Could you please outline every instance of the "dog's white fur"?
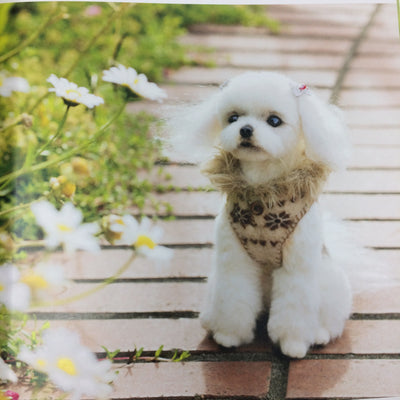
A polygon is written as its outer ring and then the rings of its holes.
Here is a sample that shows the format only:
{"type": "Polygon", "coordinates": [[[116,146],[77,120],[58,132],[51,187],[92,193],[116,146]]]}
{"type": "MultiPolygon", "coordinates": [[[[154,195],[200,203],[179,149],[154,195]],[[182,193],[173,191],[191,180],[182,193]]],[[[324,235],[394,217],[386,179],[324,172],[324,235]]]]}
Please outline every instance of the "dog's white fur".
{"type": "MultiPolygon", "coordinates": [[[[251,258],[242,246],[232,228],[225,207],[216,219],[215,261],[209,281],[205,307],[200,316],[202,325],[212,333],[216,342],[227,347],[243,345],[252,341],[258,316],[269,309],[268,333],[273,342],[279,345],[283,354],[298,358],[304,357],[312,344],[324,344],[341,335],[345,322],[351,311],[352,296],[348,279],[342,267],[343,254],[336,258],[331,249],[336,245],[327,241],[333,232],[326,232],[325,220],[317,201],[301,220],[283,247],[283,262],[281,267],[272,271],[265,270],[251,258]]],[[[349,154],[347,131],[339,110],[323,102],[312,92],[294,96],[293,88],[297,84],[281,74],[268,72],[248,72],[232,79],[213,96],[199,105],[192,106],[180,112],[169,127],[177,145],[191,162],[211,157],[218,148],[222,148],[240,160],[241,171],[249,184],[262,184],[280,176],[300,165],[304,153],[311,160],[323,163],[332,170],[344,168],[349,154]],[[253,127],[251,139],[252,147],[243,147],[240,129],[245,125],[253,127]],[[283,122],[279,127],[272,127],[266,121],[270,115],[277,115],[283,122]],[[229,117],[234,114],[238,115],[237,121],[228,122],[229,117]]]]}

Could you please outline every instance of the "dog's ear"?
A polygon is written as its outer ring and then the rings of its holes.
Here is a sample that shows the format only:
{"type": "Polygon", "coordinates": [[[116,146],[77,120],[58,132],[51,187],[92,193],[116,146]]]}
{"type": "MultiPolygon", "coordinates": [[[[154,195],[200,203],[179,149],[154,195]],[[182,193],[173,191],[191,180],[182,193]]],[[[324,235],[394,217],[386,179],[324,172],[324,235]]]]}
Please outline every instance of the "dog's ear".
{"type": "Polygon", "coordinates": [[[333,170],[340,170],[345,168],[350,156],[350,150],[351,148],[346,125],[341,110],[333,105],[327,104],[320,99],[304,85],[297,85],[293,87],[293,91],[298,100],[298,108],[301,121],[301,125],[304,136],[306,152],[307,157],[315,161],[323,163],[333,170]]]}
{"type": "Polygon", "coordinates": [[[185,161],[196,162],[202,161],[209,158],[214,148],[217,144],[218,135],[221,130],[221,125],[217,113],[220,91],[206,100],[197,104],[185,106],[178,106],[167,119],[165,131],[169,142],[172,148],[171,152],[177,154],[180,159],[185,161]]]}

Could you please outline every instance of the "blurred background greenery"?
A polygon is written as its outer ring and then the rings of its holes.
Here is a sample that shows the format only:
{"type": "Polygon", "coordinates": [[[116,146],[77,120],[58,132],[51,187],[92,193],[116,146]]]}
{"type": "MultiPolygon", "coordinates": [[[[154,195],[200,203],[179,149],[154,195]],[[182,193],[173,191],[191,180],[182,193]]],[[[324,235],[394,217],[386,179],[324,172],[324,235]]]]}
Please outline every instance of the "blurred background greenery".
{"type": "MultiPolygon", "coordinates": [[[[123,101],[122,97],[117,95],[113,86],[101,80],[101,71],[119,63],[132,67],[148,76],[149,80],[162,83],[169,70],[196,63],[188,56],[189,52],[178,40],[192,24],[209,23],[264,26],[277,33],[280,25],[268,17],[264,6],[237,6],[158,4],[141,4],[69,2],[0,3],[0,71],[6,71],[9,76],[18,76],[27,79],[31,87],[30,93],[13,93],[11,97],[0,97],[0,177],[23,167],[28,162],[39,163],[54,158],[78,146],[86,140],[114,114],[123,101]],[[89,111],[81,105],[70,111],[63,133],[47,151],[32,159],[32,155],[55,133],[65,110],[61,99],[48,93],[47,79],[52,73],[88,88],[91,92],[104,98],[105,104],[89,111]],[[23,112],[29,115],[28,119],[14,126],[14,122],[23,112]]],[[[125,113],[108,129],[108,134],[71,159],[0,184],[0,226],[25,239],[36,238],[38,234],[29,214],[22,208],[12,212],[8,211],[44,196],[53,200],[57,206],[70,199],[83,210],[87,222],[112,212],[122,212],[132,206],[141,209],[153,188],[140,172],[152,169],[160,154],[160,144],[150,137],[150,125],[155,122],[154,117],[147,113],[133,114],[125,113]],[[50,193],[49,179],[61,175],[65,176],[77,187],[74,196],[50,193]]]]}

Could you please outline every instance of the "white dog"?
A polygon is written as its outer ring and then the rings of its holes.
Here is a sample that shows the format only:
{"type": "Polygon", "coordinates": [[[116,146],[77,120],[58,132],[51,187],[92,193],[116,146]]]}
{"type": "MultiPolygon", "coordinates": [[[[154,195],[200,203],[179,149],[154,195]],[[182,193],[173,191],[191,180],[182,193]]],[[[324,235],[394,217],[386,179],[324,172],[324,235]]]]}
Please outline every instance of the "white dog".
{"type": "Polygon", "coordinates": [[[267,330],[272,341],[280,346],[282,352],[291,357],[301,358],[305,356],[310,346],[324,344],[341,335],[345,322],[351,311],[351,291],[347,276],[332,249],[318,202],[318,197],[330,172],[345,167],[349,152],[346,128],[336,107],[325,104],[304,85],[299,85],[281,74],[266,72],[248,72],[233,78],[207,101],[182,111],[169,127],[189,160],[208,158],[203,170],[216,188],[226,195],[225,205],[216,220],[216,251],[213,270],[208,283],[209,291],[204,309],[200,316],[202,325],[213,334],[215,341],[225,347],[237,346],[252,342],[257,319],[262,312],[269,311],[267,330]]]}

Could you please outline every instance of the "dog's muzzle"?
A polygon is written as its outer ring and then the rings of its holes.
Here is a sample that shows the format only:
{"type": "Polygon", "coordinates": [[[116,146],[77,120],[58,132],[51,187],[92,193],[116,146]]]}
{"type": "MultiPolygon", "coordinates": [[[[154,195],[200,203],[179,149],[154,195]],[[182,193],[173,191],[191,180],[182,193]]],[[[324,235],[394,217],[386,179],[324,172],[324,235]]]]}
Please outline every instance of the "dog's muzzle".
{"type": "Polygon", "coordinates": [[[251,139],[253,135],[253,127],[250,125],[244,125],[240,130],[241,141],[240,142],[240,147],[250,148],[254,147],[254,146],[251,139]]]}

